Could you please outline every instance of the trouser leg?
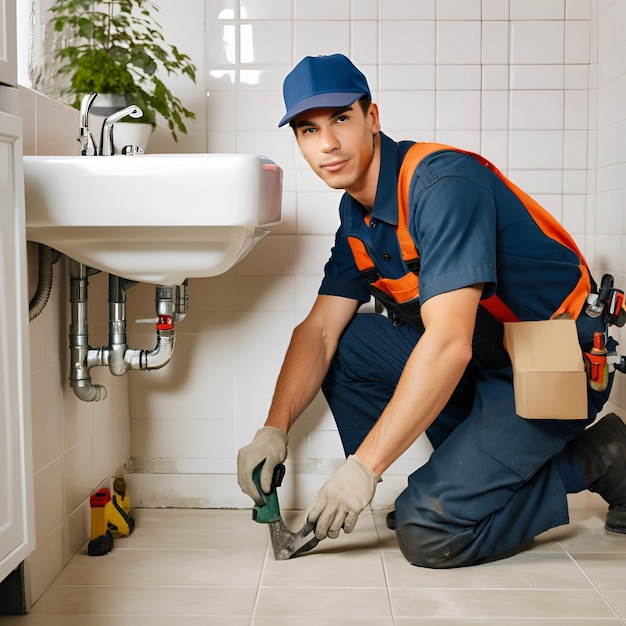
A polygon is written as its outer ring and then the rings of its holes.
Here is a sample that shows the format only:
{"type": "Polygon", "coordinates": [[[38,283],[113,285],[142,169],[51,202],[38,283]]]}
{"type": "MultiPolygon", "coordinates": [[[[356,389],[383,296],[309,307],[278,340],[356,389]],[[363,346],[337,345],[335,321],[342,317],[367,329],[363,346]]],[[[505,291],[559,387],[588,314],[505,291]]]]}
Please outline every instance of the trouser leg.
{"type": "MultiPolygon", "coordinates": [[[[406,362],[420,337],[419,333],[407,325],[396,327],[386,317],[376,314],[357,314],[343,333],[334,359],[322,387],[323,392],[335,419],[346,455],[354,453],[377,420],[392,396],[406,362]]],[[[469,414],[474,387],[465,375],[442,414],[427,433],[434,448],[469,414]]]]}
{"type": "Polygon", "coordinates": [[[476,371],[476,397],[471,413],[432,455],[428,463],[409,477],[408,487],[396,500],[396,527],[400,549],[411,563],[425,567],[446,568],[473,564],[512,550],[546,530],[568,522],[566,490],[552,457],[560,453],[568,442],[579,436],[587,422],[583,420],[525,420],[515,414],[511,369],[493,371],[476,371]]]}

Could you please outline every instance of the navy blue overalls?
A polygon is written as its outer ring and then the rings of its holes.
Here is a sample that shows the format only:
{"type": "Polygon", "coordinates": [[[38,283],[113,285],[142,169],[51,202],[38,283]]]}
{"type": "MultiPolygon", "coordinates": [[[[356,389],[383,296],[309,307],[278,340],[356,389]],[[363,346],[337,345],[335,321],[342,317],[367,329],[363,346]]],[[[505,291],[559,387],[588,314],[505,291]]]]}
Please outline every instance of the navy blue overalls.
{"type": "MultiPolygon", "coordinates": [[[[405,227],[420,254],[419,299],[472,284],[485,283],[483,303],[499,321],[550,319],[566,313],[576,320],[581,347],[591,343],[594,332],[604,330],[601,319],[592,319],[584,314],[584,300],[592,283],[583,260],[568,234],[546,212],[479,157],[440,147],[434,152],[406,163],[411,144],[397,144],[381,133],[381,171],[375,205],[370,215],[347,194],[341,201],[341,224],[319,293],[365,300],[372,284],[397,301],[415,302],[406,287],[416,268],[406,261],[401,233],[405,227]]],[[[408,560],[417,565],[440,568],[470,565],[512,550],[547,529],[569,522],[566,494],[570,483],[578,484],[580,476],[564,449],[598,414],[610,392],[588,392],[588,420],[525,420],[515,413],[511,366],[496,362],[489,367],[475,354],[447,406],[426,433],[435,451],[427,463],[409,476],[408,485],[396,501],[396,530],[400,548],[408,560]]],[[[346,328],[322,388],[337,423],[346,455],[354,453],[390,400],[406,362],[421,334],[418,324],[396,324],[383,315],[357,314],[346,328]]]]}

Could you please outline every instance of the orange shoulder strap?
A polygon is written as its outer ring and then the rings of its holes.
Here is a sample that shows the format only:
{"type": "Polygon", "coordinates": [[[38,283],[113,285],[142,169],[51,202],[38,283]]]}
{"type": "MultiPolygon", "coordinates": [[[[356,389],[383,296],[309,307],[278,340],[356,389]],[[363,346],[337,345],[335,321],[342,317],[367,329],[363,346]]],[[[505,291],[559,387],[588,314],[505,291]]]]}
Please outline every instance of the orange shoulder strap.
{"type": "MultiPolygon", "coordinates": [[[[506,177],[496,166],[480,155],[444,144],[424,142],[414,144],[407,152],[400,169],[398,184],[398,236],[404,257],[405,249],[416,249],[408,228],[408,217],[409,213],[408,202],[411,182],[416,168],[423,159],[435,152],[446,150],[456,151],[471,156],[484,166],[494,172],[521,202],[542,231],[548,236],[573,251],[579,259],[580,277],[577,285],[551,317],[555,318],[567,312],[573,320],[577,318],[591,289],[590,275],[586,261],[572,237],[548,211],[506,177]]],[[[517,321],[517,317],[498,297],[492,296],[481,304],[502,321],[517,321]]]]}

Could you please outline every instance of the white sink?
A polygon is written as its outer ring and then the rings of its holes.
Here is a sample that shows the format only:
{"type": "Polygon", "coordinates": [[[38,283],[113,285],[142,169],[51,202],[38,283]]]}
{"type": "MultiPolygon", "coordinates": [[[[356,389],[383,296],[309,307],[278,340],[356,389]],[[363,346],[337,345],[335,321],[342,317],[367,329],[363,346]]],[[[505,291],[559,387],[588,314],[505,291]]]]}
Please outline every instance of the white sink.
{"type": "Polygon", "coordinates": [[[165,285],[179,284],[188,278],[214,276],[226,271],[240,260],[281,220],[282,169],[263,156],[234,154],[151,154],[147,155],[104,157],[24,156],[27,240],[45,244],[88,266],[132,280],[165,285]]]}

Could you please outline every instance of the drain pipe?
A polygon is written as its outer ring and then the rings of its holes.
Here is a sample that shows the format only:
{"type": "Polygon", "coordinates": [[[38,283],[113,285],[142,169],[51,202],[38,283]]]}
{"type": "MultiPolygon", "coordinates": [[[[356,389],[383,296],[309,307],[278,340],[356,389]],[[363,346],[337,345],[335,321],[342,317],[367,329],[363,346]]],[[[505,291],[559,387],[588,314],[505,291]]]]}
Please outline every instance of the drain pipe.
{"type": "Polygon", "coordinates": [[[72,322],[70,337],[70,346],[72,353],[72,364],[70,376],[70,383],[79,399],[86,401],[97,401],[106,398],[106,389],[100,385],[92,385],[89,370],[95,366],[107,366],[113,375],[120,376],[131,370],[149,371],[161,368],[171,360],[175,345],[174,321],[181,321],[185,318],[188,308],[187,281],[181,285],[167,286],[157,285],[155,298],[157,318],[139,322],[156,322],[157,343],[152,351],[128,348],[126,333],[126,290],[137,283],[109,274],[109,345],[94,349],[88,347],[87,312],[87,268],[72,260],[70,279],[71,280],[72,322]]]}
{"type": "Polygon", "coordinates": [[[109,281],[109,346],[99,348],[97,352],[97,364],[108,366],[112,374],[116,376],[124,375],[128,370],[139,370],[146,371],[158,369],[166,365],[171,359],[175,345],[175,337],[174,322],[184,318],[184,314],[178,317],[176,308],[174,295],[178,286],[157,286],[155,299],[157,318],[153,320],[140,320],[148,322],[156,322],[157,344],[152,351],[128,348],[126,340],[126,289],[135,283],[110,274],[109,281]]]}
{"type": "Polygon", "coordinates": [[[94,365],[94,351],[89,348],[88,315],[88,267],[70,259],[70,287],[71,321],[69,337],[70,341],[71,364],[70,373],[70,385],[73,389],[76,396],[83,401],[88,402],[104,400],[107,394],[105,387],[97,384],[93,385],[89,369],[94,365]]]}

